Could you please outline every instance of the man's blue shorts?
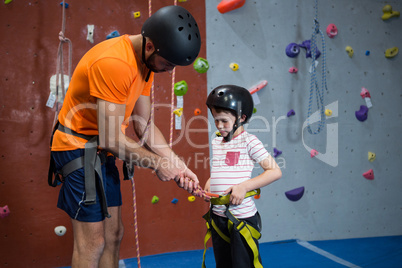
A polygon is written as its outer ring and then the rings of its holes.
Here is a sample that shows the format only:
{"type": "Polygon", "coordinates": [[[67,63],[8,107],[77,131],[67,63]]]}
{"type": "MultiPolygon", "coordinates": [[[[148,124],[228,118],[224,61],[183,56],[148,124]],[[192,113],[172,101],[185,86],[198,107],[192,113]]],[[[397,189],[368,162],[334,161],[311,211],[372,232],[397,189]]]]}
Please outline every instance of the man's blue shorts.
{"type": "MultiPolygon", "coordinates": [[[[65,178],[60,190],[57,207],[63,210],[73,219],[84,222],[98,222],[105,219],[101,206],[100,193],[100,189],[99,185],[100,181],[99,177],[96,175],[97,184],[96,185],[97,194],[96,199],[96,204],[90,205],[85,205],[84,202],[85,198],[84,167],[71,173],[65,178]]],[[[112,156],[108,156],[106,162],[102,166],[103,181],[108,207],[118,206],[122,206],[122,198],[120,188],[119,172],[115,164],[115,158],[112,156]]],[[[74,159],[84,155],[84,149],[76,149],[78,150],[66,151],[52,151],[52,156],[56,164],[56,169],[61,169],[65,164],[74,159]]]]}

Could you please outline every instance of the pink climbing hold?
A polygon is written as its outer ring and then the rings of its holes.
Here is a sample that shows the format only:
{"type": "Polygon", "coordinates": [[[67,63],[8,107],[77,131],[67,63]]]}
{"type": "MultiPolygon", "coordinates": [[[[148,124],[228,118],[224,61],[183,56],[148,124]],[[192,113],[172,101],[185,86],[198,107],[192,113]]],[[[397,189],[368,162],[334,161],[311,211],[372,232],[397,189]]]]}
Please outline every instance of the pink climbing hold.
{"type": "Polygon", "coordinates": [[[304,193],[305,188],[304,187],[301,187],[285,192],[286,197],[290,200],[295,202],[296,201],[300,200],[304,193]]]}
{"type": "Polygon", "coordinates": [[[374,178],[374,176],[373,169],[368,170],[367,172],[363,173],[363,175],[366,179],[371,180],[375,179],[374,178]]]}
{"type": "Polygon", "coordinates": [[[297,73],[298,72],[298,68],[294,67],[290,67],[289,69],[289,73],[297,73]]]}
{"type": "Polygon", "coordinates": [[[7,205],[5,206],[0,208],[0,218],[4,218],[7,217],[10,213],[10,211],[7,205]]]}
{"type": "Polygon", "coordinates": [[[318,155],[318,151],[314,149],[312,149],[310,153],[311,158],[316,157],[314,156],[318,155]]]}
{"type": "Polygon", "coordinates": [[[369,92],[366,88],[362,87],[361,93],[360,94],[363,99],[366,98],[371,98],[371,96],[369,92]]]}
{"type": "Polygon", "coordinates": [[[335,24],[329,24],[327,27],[326,32],[328,36],[328,37],[333,38],[338,34],[338,30],[335,24]]]}

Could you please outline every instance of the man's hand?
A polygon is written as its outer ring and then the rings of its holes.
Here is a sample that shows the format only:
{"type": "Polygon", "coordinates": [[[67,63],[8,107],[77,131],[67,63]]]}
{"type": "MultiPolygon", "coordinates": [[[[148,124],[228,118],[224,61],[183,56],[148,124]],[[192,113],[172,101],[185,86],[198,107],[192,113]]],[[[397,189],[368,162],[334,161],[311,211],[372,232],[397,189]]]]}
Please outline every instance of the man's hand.
{"type": "Polygon", "coordinates": [[[199,184],[199,181],[196,175],[186,166],[184,162],[177,157],[176,156],[174,160],[177,165],[181,171],[181,176],[178,177],[176,181],[177,185],[190,193],[192,193],[194,189],[198,188],[199,184]]]}

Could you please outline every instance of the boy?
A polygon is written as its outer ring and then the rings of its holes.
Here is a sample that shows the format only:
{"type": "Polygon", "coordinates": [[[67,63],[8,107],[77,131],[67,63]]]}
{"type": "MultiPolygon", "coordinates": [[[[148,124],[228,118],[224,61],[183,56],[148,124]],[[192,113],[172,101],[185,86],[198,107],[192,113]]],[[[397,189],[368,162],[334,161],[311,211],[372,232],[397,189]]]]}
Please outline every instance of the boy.
{"type": "Polygon", "coordinates": [[[260,236],[259,232],[261,227],[260,217],[253,199],[248,196],[254,195],[253,190],[263,187],[279,179],[282,173],[275,160],[271,157],[257,137],[245,131],[243,125],[250,120],[253,110],[253,101],[251,95],[247,89],[233,85],[223,85],[214,89],[209,95],[206,103],[214,118],[216,126],[221,135],[212,141],[212,157],[211,176],[205,186],[205,191],[220,195],[220,198],[212,198],[210,212],[205,216],[209,223],[211,233],[216,264],[217,268],[228,267],[238,268],[255,267],[262,267],[261,260],[258,251],[258,240],[260,236]],[[258,176],[251,178],[255,161],[265,170],[258,176]]]}

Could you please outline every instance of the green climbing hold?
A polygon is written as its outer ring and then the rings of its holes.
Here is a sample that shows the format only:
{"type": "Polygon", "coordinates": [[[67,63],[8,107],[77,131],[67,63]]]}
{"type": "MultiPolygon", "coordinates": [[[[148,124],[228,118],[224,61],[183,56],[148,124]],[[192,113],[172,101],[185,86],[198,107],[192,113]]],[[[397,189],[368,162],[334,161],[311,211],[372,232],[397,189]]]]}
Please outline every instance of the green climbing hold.
{"type": "Polygon", "coordinates": [[[152,204],[154,204],[158,203],[159,199],[159,197],[155,196],[153,196],[152,200],[152,204]]]}
{"type": "Polygon", "coordinates": [[[188,86],[186,82],[187,81],[181,80],[183,81],[180,81],[174,84],[174,94],[177,96],[182,96],[186,94],[188,90],[188,86]]]}
{"type": "Polygon", "coordinates": [[[194,69],[199,73],[205,73],[207,72],[209,68],[209,64],[207,60],[203,58],[200,57],[196,59],[193,64],[194,69]]]}

